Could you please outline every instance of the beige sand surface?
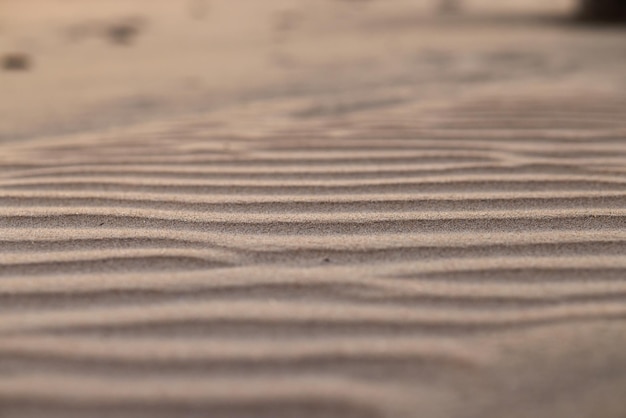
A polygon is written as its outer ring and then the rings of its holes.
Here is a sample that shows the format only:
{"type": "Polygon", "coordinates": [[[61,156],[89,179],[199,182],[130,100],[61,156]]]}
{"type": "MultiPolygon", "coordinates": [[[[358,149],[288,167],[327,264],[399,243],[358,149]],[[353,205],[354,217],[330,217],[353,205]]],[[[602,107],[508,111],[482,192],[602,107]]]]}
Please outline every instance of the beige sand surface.
{"type": "Polygon", "coordinates": [[[460,16],[433,16],[435,3],[400,1],[211,1],[206,11],[199,3],[126,1],[15,1],[0,2],[1,50],[29,50],[35,64],[26,72],[0,72],[0,304],[0,417],[459,417],[615,417],[626,417],[626,105],[624,29],[576,27],[559,17],[571,3],[467,1],[460,16]],[[133,17],[142,30],[129,45],[115,45],[102,38],[103,27],[133,17]],[[196,76],[190,88],[175,84],[196,76]]]}

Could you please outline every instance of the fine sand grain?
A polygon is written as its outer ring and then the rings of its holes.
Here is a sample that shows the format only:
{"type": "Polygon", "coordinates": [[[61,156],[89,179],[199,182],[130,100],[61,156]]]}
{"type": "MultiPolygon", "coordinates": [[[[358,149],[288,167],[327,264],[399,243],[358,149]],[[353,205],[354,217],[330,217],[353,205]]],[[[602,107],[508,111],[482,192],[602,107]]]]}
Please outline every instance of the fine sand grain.
{"type": "MultiPolygon", "coordinates": [[[[626,417],[626,94],[621,61],[608,59],[616,45],[614,32],[573,32],[563,38],[549,25],[532,32],[534,57],[553,58],[556,65],[497,54],[475,39],[495,33],[511,34],[504,24],[466,26],[469,50],[479,43],[483,52],[448,52],[448,74],[421,68],[423,78],[394,83],[381,72],[382,85],[368,91],[366,82],[332,95],[313,93],[267,97],[214,110],[159,120],[160,113],[138,113],[152,123],[71,134],[46,119],[51,134],[16,139],[28,131],[26,124],[6,130],[0,149],[0,417],[351,417],[556,418],[626,417]],[[579,56],[560,46],[576,44],[579,56]],[[607,66],[590,64],[601,55],[607,66]],[[466,70],[466,58],[477,66],[466,70]]],[[[194,22],[209,20],[221,3],[191,5],[194,22]]],[[[134,48],[146,34],[137,32],[128,45],[106,45],[110,48],[134,48]]],[[[42,121],[42,113],[23,114],[23,120],[42,121]]]]}

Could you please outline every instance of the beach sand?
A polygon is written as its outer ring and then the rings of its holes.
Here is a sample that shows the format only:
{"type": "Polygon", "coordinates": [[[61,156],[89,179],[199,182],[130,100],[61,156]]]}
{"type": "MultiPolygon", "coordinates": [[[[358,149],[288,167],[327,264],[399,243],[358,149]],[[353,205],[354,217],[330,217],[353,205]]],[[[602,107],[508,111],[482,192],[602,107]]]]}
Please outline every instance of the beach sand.
{"type": "Polygon", "coordinates": [[[0,417],[460,417],[625,417],[626,407],[626,92],[623,28],[580,27],[568,21],[572,3],[467,1],[459,14],[436,9],[436,3],[358,1],[178,2],[45,2],[33,0],[3,2],[7,18],[0,20],[2,50],[28,54],[28,67],[1,71],[0,172],[0,417]]]}

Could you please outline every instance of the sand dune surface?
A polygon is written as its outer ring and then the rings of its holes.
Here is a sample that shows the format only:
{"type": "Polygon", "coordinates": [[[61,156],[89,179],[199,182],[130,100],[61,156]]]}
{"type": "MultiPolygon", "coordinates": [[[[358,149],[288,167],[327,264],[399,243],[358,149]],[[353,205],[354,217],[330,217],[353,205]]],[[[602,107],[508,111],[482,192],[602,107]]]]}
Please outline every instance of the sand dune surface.
{"type": "MultiPolygon", "coordinates": [[[[499,56],[474,50],[479,64],[468,71],[466,51],[446,56],[449,73],[420,69],[422,78],[393,83],[380,72],[382,84],[368,91],[368,83],[359,81],[346,91],[275,95],[184,115],[138,112],[142,123],[101,130],[105,117],[88,130],[70,134],[48,120],[48,135],[35,135],[24,126],[7,128],[0,149],[0,417],[442,417],[625,417],[626,411],[626,92],[621,84],[618,59],[594,67],[594,57],[567,55],[553,22],[533,32],[537,55],[499,56]]],[[[564,27],[580,48],[607,57],[616,45],[614,31],[583,33],[564,27]]],[[[467,30],[470,46],[486,32],[511,34],[506,25],[476,26],[470,17],[467,30]]],[[[45,120],[36,109],[23,120],[45,120]]]]}

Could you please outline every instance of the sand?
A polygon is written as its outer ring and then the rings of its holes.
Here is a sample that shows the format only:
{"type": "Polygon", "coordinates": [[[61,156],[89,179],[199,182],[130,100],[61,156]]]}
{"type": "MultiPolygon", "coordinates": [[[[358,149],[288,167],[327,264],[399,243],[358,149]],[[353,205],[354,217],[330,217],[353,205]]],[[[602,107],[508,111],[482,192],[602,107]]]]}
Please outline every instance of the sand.
{"type": "MultiPolygon", "coordinates": [[[[460,417],[622,417],[626,415],[626,144],[626,92],[619,49],[624,47],[622,29],[581,28],[539,17],[567,9],[523,6],[519,1],[491,16],[488,2],[468,2],[476,8],[460,16],[432,17],[423,11],[416,30],[403,19],[411,10],[405,1],[374,3],[348,22],[336,50],[354,51],[342,65],[353,75],[369,49],[354,40],[374,30],[401,44],[381,57],[371,56],[373,68],[364,78],[329,76],[339,63],[330,51],[306,47],[321,30],[317,23],[286,40],[268,39],[269,45],[284,42],[308,64],[307,69],[248,74],[249,85],[235,77],[222,89],[205,85],[195,96],[158,87],[169,71],[157,69],[145,78],[103,76],[101,86],[84,86],[83,94],[67,94],[73,78],[62,79],[39,62],[25,73],[1,73],[20,94],[15,107],[4,97],[0,106],[16,118],[4,122],[0,150],[0,417],[460,417]],[[117,117],[114,107],[143,88],[155,93],[154,107],[124,108],[129,115],[117,117]],[[49,89],[39,96],[60,102],[56,120],[27,82],[49,89]],[[301,91],[281,91],[280,79],[296,84],[310,80],[301,91]],[[414,30],[439,36],[429,40],[406,38],[414,30]],[[209,90],[221,99],[212,104],[202,101],[209,90]],[[414,64],[397,61],[413,49],[414,64]],[[466,48],[449,49],[465,38],[466,48]],[[384,58],[390,66],[375,67],[384,58]]],[[[227,74],[253,46],[242,39],[217,68],[227,74]]],[[[148,32],[134,44],[105,46],[150,57],[148,32]]],[[[193,16],[208,19],[227,3],[214,2],[207,12],[196,2],[193,16]]],[[[309,6],[307,17],[314,21],[323,6],[309,6]]],[[[79,79],[99,70],[73,68],[79,79]]],[[[267,2],[280,10],[297,2],[267,2]]],[[[169,10],[165,4],[150,10],[156,16],[169,10]]],[[[55,9],[59,16],[70,15],[64,5],[55,9]]],[[[67,51],[70,62],[81,54],[67,51]]],[[[340,30],[327,21],[326,31],[340,30]]],[[[20,15],[27,21],[40,15],[20,15]]]]}

